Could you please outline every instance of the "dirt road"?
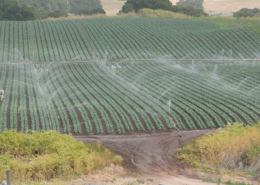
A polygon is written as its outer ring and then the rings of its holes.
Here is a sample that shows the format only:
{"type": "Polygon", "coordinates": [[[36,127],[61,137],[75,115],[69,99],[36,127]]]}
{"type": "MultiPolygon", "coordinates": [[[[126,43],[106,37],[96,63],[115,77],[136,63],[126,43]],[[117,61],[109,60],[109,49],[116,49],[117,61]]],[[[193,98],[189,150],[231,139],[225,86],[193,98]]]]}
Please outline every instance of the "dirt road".
{"type": "MultiPolygon", "coordinates": [[[[207,177],[208,175],[194,170],[194,169],[179,163],[175,156],[177,149],[193,139],[211,132],[217,131],[217,129],[210,129],[206,130],[198,130],[175,132],[159,133],[128,135],[103,135],[81,136],[74,136],[80,141],[91,143],[91,142],[102,141],[102,145],[110,149],[117,154],[121,155],[124,159],[123,164],[124,170],[122,167],[106,168],[100,171],[94,172],[86,176],[84,181],[80,180],[71,181],[66,185],[79,184],[85,184],[83,182],[100,182],[100,184],[112,185],[121,185],[130,184],[137,181],[137,179],[144,179],[146,185],[156,185],[160,184],[175,185],[209,185],[213,183],[202,182],[198,177],[207,177]],[[153,179],[152,183],[149,179],[153,179]]],[[[242,182],[244,181],[251,184],[258,184],[257,182],[253,182],[241,177],[226,176],[225,181],[230,179],[235,182],[242,182]]]]}
{"type": "Polygon", "coordinates": [[[188,175],[180,169],[176,163],[175,154],[178,148],[182,146],[185,143],[195,138],[208,133],[216,131],[216,129],[210,130],[198,130],[177,132],[159,133],[146,134],[134,135],[121,135],[101,136],[97,135],[89,136],[77,136],[76,138],[80,141],[87,142],[91,142],[102,141],[102,145],[110,149],[117,154],[121,155],[124,158],[123,165],[129,173],[135,173],[159,174],[172,175],[188,175]]]}

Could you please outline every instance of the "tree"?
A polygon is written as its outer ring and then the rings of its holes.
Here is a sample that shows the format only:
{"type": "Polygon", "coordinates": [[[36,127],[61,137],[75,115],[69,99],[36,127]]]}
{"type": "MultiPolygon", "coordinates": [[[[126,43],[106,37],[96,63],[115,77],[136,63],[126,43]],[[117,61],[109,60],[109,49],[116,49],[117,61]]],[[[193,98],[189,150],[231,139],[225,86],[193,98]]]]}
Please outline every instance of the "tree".
{"type": "Polygon", "coordinates": [[[196,9],[190,6],[183,6],[175,5],[177,6],[173,6],[171,10],[174,12],[178,13],[182,13],[187,15],[196,17],[200,17],[201,15],[208,16],[207,12],[206,14],[202,9],[196,9]]]}
{"type": "Polygon", "coordinates": [[[207,16],[209,16],[201,9],[196,9],[190,6],[172,6],[172,3],[168,0],[127,0],[127,1],[120,12],[118,13],[126,13],[134,11],[137,13],[140,9],[147,8],[155,10],[156,9],[168,10],[173,12],[186,14],[187,15],[198,17],[202,15],[207,16]]]}
{"type": "Polygon", "coordinates": [[[53,12],[56,10],[60,10],[61,12],[65,12],[74,14],[78,14],[79,11],[83,9],[90,10],[97,8],[102,8],[102,6],[100,0],[15,0],[21,5],[29,5],[33,6],[37,9],[41,9],[45,11],[52,12],[53,12]],[[68,5],[67,3],[68,1],[68,5]]]}
{"type": "Polygon", "coordinates": [[[49,12],[45,11],[41,9],[37,9],[33,6],[27,5],[27,7],[31,8],[34,14],[35,18],[39,20],[40,19],[45,19],[49,17],[49,12]]]}
{"type": "Polygon", "coordinates": [[[128,0],[122,8],[122,10],[118,13],[126,13],[134,11],[137,12],[141,9],[145,8],[154,9],[159,9],[166,10],[178,13],[182,13],[188,15],[198,17],[202,15],[207,16],[209,16],[201,9],[196,9],[190,6],[182,6],[176,5],[178,6],[172,6],[172,3],[168,0],[128,0]]]}
{"type": "Polygon", "coordinates": [[[132,11],[139,12],[137,11],[144,8],[155,9],[160,9],[167,10],[171,10],[172,4],[169,0],[127,0],[127,1],[122,8],[123,9],[119,12],[125,13],[132,12],[132,11]]]}
{"type": "Polygon", "coordinates": [[[34,14],[33,9],[25,5],[19,6],[17,2],[15,1],[0,0],[0,20],[13,20],[20,21],[33,20],[35,19],[35,15],[34,14]]]}
{"type": "Polygon", "coordinates": [[[55,10],[55,11],[49,13],[49,17],[57,18],[60,17],[66,17],[69,15],[65,12],[63,12],[59,10],[55,10]]]}
{"type": "Polygon", "coordinates": [[[257,16],[257,15],[260,11],[260,9],[256,8],[252,9],[243,8],[237,12],[233,13],[233,16],[237,18],[244,17],[244,18],[248,17],[252,17],[257,16]]]}
{"type": "Polygon", "coordinates": [[[202,9],[202,10],[204,9],[203,4],[204,0],[178,0],[180,1],[175,4],[178,6],[190,6],[196,9],[202,9]]]}
{"type": "Polygon", "coordinates": [[[68,11],[68,7],[66,6],[65,2],[62,2],[62,0],[15,0],[17,1],[22,5],[29,5],[33,6],[37,9],[42,9],[46,11],[51,12],[56,10],[60,10],[61,11],[66,12],[68,11]]]}
{"type": "Polygon", "coordinates": [[[69,0],[69,12],[75,14],[79,14],[77,13],[81,10],[87,10],[98,9],[98,8],[102,9],[102,6],[100,0],[69,0]]]}

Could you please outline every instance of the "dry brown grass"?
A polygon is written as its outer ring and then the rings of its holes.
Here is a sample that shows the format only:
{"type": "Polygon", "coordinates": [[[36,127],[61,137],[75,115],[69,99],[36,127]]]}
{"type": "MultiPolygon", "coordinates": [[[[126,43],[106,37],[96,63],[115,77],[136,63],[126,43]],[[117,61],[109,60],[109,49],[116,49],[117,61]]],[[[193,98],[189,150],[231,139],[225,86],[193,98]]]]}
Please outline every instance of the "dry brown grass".
{"type": "Polygon", "coordinates": [[[165,18],[182,19],[190,19],[193,17],[189,16],[185,15],[186,14],[175,13],[170,11],[160,10],[143,9],[142,8],[139,12],[139,16],[143,17],[160,18],[165,18]]]}
{"type": "Polygon", "coordinates": [[[86,19],[97,18],[106,17],[106,15],[100,14],[95,14],[90,16],[84,15],[70,16],[66,17],[52,18],[50,17],[46,19],[42,20],[43,21],[50,21],[65,20],[71,20],[82,19],[86,19]]]}
{"type": "Polygon", "coordinates": [[[253,148],[260,145],[260,121],[254,126],[248,126],[244,127],[243,124],[235,123],[233,125],[229,124],[223,129],[221,129],[213,134],[209,134],[201,137],[184,146],[182,149],[178,149],[178,153],[177,157],[183,161],[191,162],[194,167],[201,167],[207,170],[208,166],[213,167],[217,166],[221,168],[238,169],[243,169],[242,163],[249,162],[243,167],[245,167],[249,164],[252,170],[254,166],[258,171],[259,167],[260,161],[254,154],[258,155],[258,148],[253,148]],[[205,164],[205,166],[201,166],[201,164],[205,164]]]}
{"type": "MultiPolygon", "coordinates": [[[[203,5],[206,12],[210,14],[220,14],[231,15],[233,11],[234,13],[242,8],[260,8],[260,4],[259,0],[204,0],[204,4],[203,5]]],[[[174,6],[178,0],[169,0],[171,1],[174,6]]]]}
{"type": "Polygon", "coordinates": [[[117,15],[117,13],[121,10],[123,5],[124,5],[124,2],[123,1],[115,0],[101,0],[101,5],[102,3],[103,8],[106,12],[107,16],[113,16],[117,15]]]}

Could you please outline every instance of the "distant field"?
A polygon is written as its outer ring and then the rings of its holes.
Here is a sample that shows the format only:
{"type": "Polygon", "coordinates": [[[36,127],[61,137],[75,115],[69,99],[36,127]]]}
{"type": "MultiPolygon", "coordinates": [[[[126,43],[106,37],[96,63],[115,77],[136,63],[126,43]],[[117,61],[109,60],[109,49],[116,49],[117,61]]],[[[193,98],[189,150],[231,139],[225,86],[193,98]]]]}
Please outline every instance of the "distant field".
{"type": "Polygon", "coordinates": [[[204,4],[205,11],[206,11],[212,14],[213,13],[219,13],[217,12],[224,14],[230,14],[239,10],[242,8],[260,8],[260,1],[258,0],[206,0],[204,4]]]}
{"type": "Polygon", "coordinates": [[[115,15],[121,10],[124,3],[124,1],[114,0],[101,0],[101,1],[103,8],[106,12],[108,16],[113,16],[115,15]]]}
{"type": "MultiPolygon", "coordinates": [[[[204,7],[205,11],[211,14],[216,14],[220,13],[225,14],[232,14],[232,12],[235,12],[241,9],[242,8],[260,8],[260,4],[259,0],[204,0],[204,7]]],[[[170,1],[174,4],[179,1],[177,0],[172,0],[170,1]]]]}

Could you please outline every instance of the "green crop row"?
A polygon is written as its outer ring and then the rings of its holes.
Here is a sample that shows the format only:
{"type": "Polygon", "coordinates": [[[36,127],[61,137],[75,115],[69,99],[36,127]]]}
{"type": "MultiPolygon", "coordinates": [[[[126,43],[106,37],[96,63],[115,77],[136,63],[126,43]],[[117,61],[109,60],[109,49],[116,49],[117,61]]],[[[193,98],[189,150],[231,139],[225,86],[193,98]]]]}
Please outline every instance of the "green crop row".
{"type": "Polygon", "coordinates": [[[34,62],[49,62],[72,61],[88,61],[98,59],[118,60],[123,59],[145,59],[165,57],[181,59],[184,58],[203,59],[208,58],[254,58],[258,57],[260,50],[260,37],[251,31],[243,28],[235,29],[221,29],[214,25],[205,21],[185,20],[159,19],[145,19],[122,18],[118,19],[95,19],[55,21],[47,21],[41,22],[37,21],[21,22],[16,22],[0,21],[0,60],[2,63],[27,61],[34,62]]]}
{"type": "Polygon", "coordinates": [[[1,75],[0,84],[5,90],[4,102],[0,102],[0,132],[8,128],[26,132],[31,129],[36,131],[52,129],[64,133],[87,133],[106,134],[117,133],[121,134],[135,132],[175,129],[198,129],[222,127],[229,122],[241,122],[252,125],[260,119],[259,111],[260,107],[259,84],[260,79],[259,74],[260,64],[209,64],[197,63],[188,64],[165,61],[126,62],[108,62],[56,64],[0,66],[1,75]]]}

